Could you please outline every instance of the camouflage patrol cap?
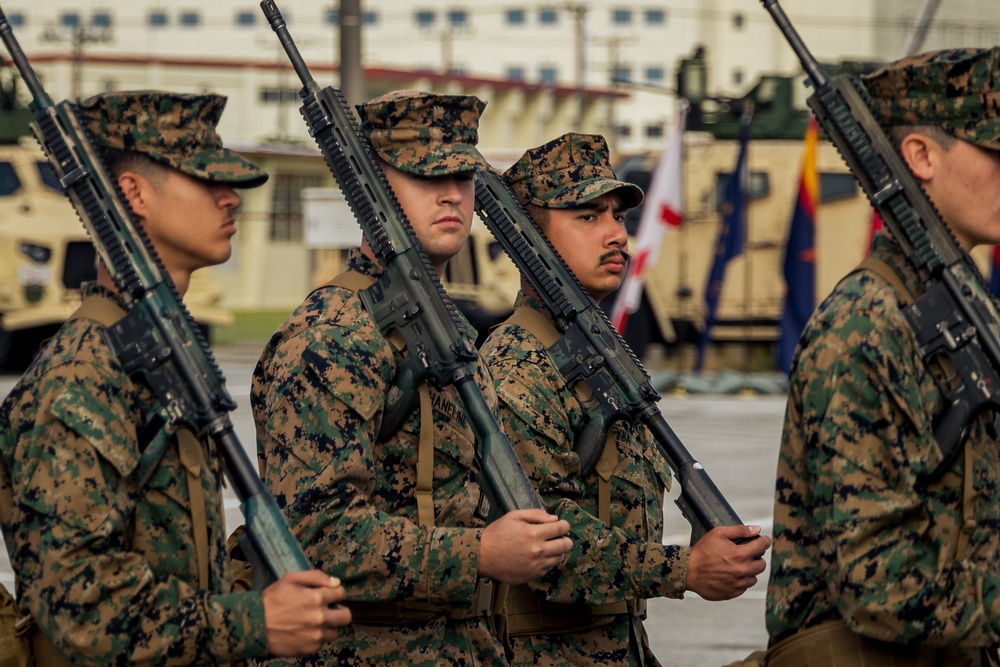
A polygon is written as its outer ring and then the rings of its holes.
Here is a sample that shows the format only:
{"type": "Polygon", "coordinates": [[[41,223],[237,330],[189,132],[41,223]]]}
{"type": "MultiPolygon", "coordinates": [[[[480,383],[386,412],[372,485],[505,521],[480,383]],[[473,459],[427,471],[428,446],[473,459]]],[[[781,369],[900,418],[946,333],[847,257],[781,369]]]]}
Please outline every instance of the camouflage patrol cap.
{"type": "Polygon", "coordinates": [[[229,149],[224,148],[216,127],[226,103],[226,97],[212,94],[198,95],[146,90],[110,92],[79,100],[78,104],[84,124],[96,145],[144,154],[155,161],[197,178],[243,188],[257,187],[267,181],[267,173],[229,149]]]}
{"type": "Polygon", "coordinates": [[[530,203],[549,208],[567,208],[582,204],[608,193],[617,192],[624,207],[629,209],[639,205],[643,199],[643,192],[638,186],[618,180],[610,164],[608,145],[601,135],[568,133],[554,140],[525,152],[522,157],[502,175],[522,205],[530,203]]]}
{"type": "Polygon", "coordinates": [[[865,85],[871,94],[874,113],[887,125],[938,125],[951,135],[993,150],[1000,150],[1000,47],[987,49],[955,49],[936,51],[904,58],[881,68],[864,78],[865,85]]]}
{"type": "Polygon", "coordinates": [[[438,176],[492,168],[475,146],[478,141],[478,120],[486,104],[475,96],[459,95],[443,95],[411,90],[388,93],[356,107],[362,121],[361,128],[370,141],[376,153],[389,164],[405,172],[424,177],[438,176]]]}

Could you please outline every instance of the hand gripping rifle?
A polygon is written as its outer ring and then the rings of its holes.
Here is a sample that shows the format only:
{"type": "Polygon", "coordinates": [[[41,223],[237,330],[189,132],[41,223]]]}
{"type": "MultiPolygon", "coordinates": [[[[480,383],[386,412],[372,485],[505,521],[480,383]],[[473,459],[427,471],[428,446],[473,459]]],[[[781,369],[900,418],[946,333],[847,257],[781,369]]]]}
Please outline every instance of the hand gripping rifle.
{"type": "Polygon", "coordinates": [[[304,86],[300,93],[304,101],[300,112],[384,271],[382,278],[360,294],[366,309],[384,335],[397,330],[405,341],[407,356],[387,397],[384,421],[390,424],[389,436],[412,411],[419,384],[432,377],[440,386],[455,385],[476,438],[480,482],[491,506],[491,517],[515,509],[543,508],[542,504],[476,382],[471,363],[479,358],[471,341],[473,337],[444,290],[378,164],[370,143],[360,134],[359,127],[340,90],[332,87],[321,89],[312,78],[273,0],[262,0],[261,7],[304,86]]]}
{"type": "Polygon", "coordinates": [[[858,81],[843,75],[831,81],[800,38],[776,0],[761,0],[798,57],[815,91],[806,101],[884,221],[894,240],[901,246],[909,264],[922,283],[923,290],[903,312],[913,330],[921,358],[926,363],[936,358],[955,368],[950,378],[938,381],[946,408],[935,420],[934,436],[945,457],[937,472],[945,470],[959,450],[972,420],[983,411],[1000,409],[996,393],[1000,384],[1000,313],[969,253],[964,252],[872,113],[865,99],[867,93],[858,81]]]}
{"type": "Polygon", "coordinates": [[[553,314],[555,327],[563,336],[547,350],[570,388],[584,380],[597,402],[588,412],[588,422],[573,444],[585,473],[593,468],[600,457],[607,433],[615,421],[641,422],[650,430],[681,486],[681,492],[675,502],[692,527],[692,545],[715,526],[744,525],[704,469],[691,455],[667,423],[656,403],[660,399],[642,365],[536,224],[496,174],[482,174],[476,185],[476,201],[480,216],[548,310],[553,314]]]}
{"type": "Polygon", "coordinates": [[[237,406],[226,390],[223,375],[146,235],[104,165],[80,119],[76,105],[68,101],[53,104],[20,47],[4,14],[0,9],[0,37],[33,98],[29,107],[35,116],[31,128],[91,238],[102,261],[127,304],[127,316],[103,331],[104,338],[129,376],[148,384],[157,398],[156,416],[151,419],[165,426],[143,451],[140,467],[147,477],[159,460],[173,430],[186,427],[199,436],[209,435],[220,450],[247,524],[241,541],[244,551],[276,579],[289,572],[310,570],[310,565],[235,434],[228,412],[237,406]]]}

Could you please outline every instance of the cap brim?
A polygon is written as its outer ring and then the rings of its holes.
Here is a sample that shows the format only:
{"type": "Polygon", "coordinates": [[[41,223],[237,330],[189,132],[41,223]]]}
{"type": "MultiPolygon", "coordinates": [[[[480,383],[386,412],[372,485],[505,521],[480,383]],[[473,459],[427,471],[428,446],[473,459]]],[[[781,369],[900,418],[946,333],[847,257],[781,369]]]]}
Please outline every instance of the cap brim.
{"type": "Polygon", "coordinates": [[[226,148],[203,150],[181,156],[167,153],[148,153],[149,157],[175,168],[189,175],[212,182],[227,184],[235,188],[254,188],[264,184],[270,176],[266,172],[236,153],[226,148]]]}
{"type": "Polygon", "coordinates": [[[480,170],[496,171],[472,144],[458,142],[437,148],[419,147],[418,152],[405,147],[389,150],[377,150],[380,157],[397,169],[415,175],[425,177],[433,177],[480,170]]]}
{"type": "Polygon", "coordinates": [[[540,198],[535,201],[540,205],[551,208],[567,208],[583,204],[606,194],[613,193],[618,195],[625,210],[635,208],[643,202],[643,192],[639,187],[631,183],[605,178],[599,178],[580,182],[570,187],[554,191],[552,197],[547,199],[540,198]]]}

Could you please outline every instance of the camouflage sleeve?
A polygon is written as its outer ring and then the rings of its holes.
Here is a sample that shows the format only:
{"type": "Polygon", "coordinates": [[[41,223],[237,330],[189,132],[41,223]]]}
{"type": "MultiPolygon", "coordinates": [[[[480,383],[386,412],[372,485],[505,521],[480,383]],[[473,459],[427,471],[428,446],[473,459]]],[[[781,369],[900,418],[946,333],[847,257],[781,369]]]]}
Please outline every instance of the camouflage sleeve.
{"type": "MultiPolygon", "coordinates": [[[[556,602],[585,602],[593,604],[654,597],[683,597],[690,548],[661,544],[662,520],[657,517],[655,535],[641,536],[619,525],[609,526],[596,517],[596,493],[587,486],[581,474],[580,461],[572,449],[572,438],[582,419],[582,412],[538,341],[522,329],[510,326],[496,330],[484,350],[497,390],[504,428],[549,511],[570,522],[574,547],[565,562],[531,585],[556,602]]],[[[651,483],[662,484],[625,460],[616,468],[611,482],[615,501],[638,506],[644,503],[651,483]]],[[[662,499],[660,495],[654,511],[662,518],[662,499]]]]}
{"type": "Polygon", "coordinates": [[[1000,581],[996,574],[996,439],[968,448],[967,452],[977,452],[973,484],[981,491],[976,510],[977,529],[970,538],[970,551],[986,557],[954,558],[955,537],[962,528],[962,456],[940,482],[928,484],[925,477],[941,462],[941,454],[932,437],[934,406],[939,405],[939,392],[917,356],[911,332],[897,307],[877,300],[870,314],[854,308],[801,352],[793,380],[779,466],[775,532],[787,535],[774,548],[776,586],[784,586],[787,600],[811,578],[823,579],[837,609],[856,632],[882,640],[939,645],[994,646],[1000,637],[1000,581]],[[789,525],[778,526],[779,516],[789,515],[789,525]],[[797,474],[808,480],[806,485],[792,481],[797,474]],[[819,562],[810,553],[823,554],[819,562]]]}
{"type": "MultiPolygon", "coordinates": [[[[266,654],[267,642],[263,624],[263,600],[258,593],[216,595],[193,587],[175,576],[158,575],[142,555],[127,549],[139,490],[130,475],[138,459],[131,393],[124,375],[102,371],[101,364],[59,365],[10,405],[18,435],[11,469],[14,503],[11,525],[16,529],[6,537],[16,545],[12,557],[25,603],[41,629],[60,650],[73,656],[75,664],[100,666],[133,664],[180,665],[223,662],[266,654]]],[[[185,572],[190,553],[174,554],[178,569],[185,572]]],[[[163,515],[164,526],[172,525],[168,516],[163,515]]]]}
{"type": "Polygon", "coordinates": [[[359,333],[354,326],[314,325],[281,343],[266,362],[266,382],[255,376],[254,407],[264,479],[314,566],[340,577],[353,600],[418,600],[439,604],[470,601],[475,587],[481,530],[458,527],[421,527],[402,512],[394,512],[373,500],[374,491],[400,505],[408,505],[416,493],[414,480],[392,478],[392,472],[380,469],[374,449],[384,396],[395,369],[390,348],[372,326],[359,333]]]}

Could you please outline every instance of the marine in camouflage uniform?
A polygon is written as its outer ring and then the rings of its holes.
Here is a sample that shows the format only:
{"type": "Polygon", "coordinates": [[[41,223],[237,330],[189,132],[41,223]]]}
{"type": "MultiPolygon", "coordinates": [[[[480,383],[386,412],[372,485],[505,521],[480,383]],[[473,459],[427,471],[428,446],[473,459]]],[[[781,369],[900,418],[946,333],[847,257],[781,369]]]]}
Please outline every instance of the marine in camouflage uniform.
{"type": "MultiPolygon", "coordinates": [[[[484,522],[475,514],[481,491],[476,479],[475,442],[456,389],[428,383],[432,425],[421,421],[421,409],[414,409],[396,433],[379,441],[386,397],[405,353],[379,331],[355,290],[336,279],[314,291],[272,336],[254,372],[251,397],[257,429],[260,466],[265,480],[312,562],[340,576],[350,591],[354,622],[343,635],[314,658],[297,662],[304,665],[349,664],[428,666],[505,665],[502,648],[488,627],[492,583],[479,576],[484,522]],[[432,466],[432,484],[423,492],[418,484],[420,466],[432,466]],[[419,454],[421,434],[433,428],[432,451],[419,454]],[[421,516],[421,503],[429,501],[432,514],[421,516]]],[[[437,178],[471,180],[474,170],[490,168],[476,148],[478,119],[484,104],[475,98],[405,91],[389,94],[358,107],[363,129],[387,170],[397,169],[430,185],[437,178]]],[[[370,282],[383,275],[367,243],[348,255],[348,270],[370,282]]],[[[474,362],[475,379],[492,407],[497,401],[482,362],[474,362]]],[[[417,235],[431,254],[417,223],[440,212],[406,211],[417,235]]]]}
{"type": "MultiPolygon", "coordinates": [[[[506,433],[549,510],[568,520],[575,545],[564,563],[527,585],[510,589],[504,623],[515,665],[657,665],[642,624],[647,597],[682,598],[686,588],[692,548],[662,544],[664,495],[672,483],[669,466],[646,427],[616,422],[594,469],[584,472],[574,446],[588,422],[589,410],[567,384],[547,352],[545,339],[555,333],[550,314],[523,280],[514,316],[490,335],[482,350],[494,379],[506,433]],[[529,320],[518,319],[526,312],[532,318],[542,317],[550,331],[545,333],[529,320]]],[[[642,202],[642,192],[637,186],[617,180],[609,162],[608,146],[602,136],[570,133],[527,152],[503,176],[517,198],[532,214],[595,301],[619,286],[627,261],[624,212],[642,202]],[[562,214],[572,223],[557,230],[553,216],[562,214]]]]}
{"type": "MultiPolygon", "coordinates": [[[[1000,638],[1000,489],[1000,453],[997,416],[987,412],[974,420],[954,462],[946,463],[933,435],[935,420],[945,408],[934,375],[942,369],[920,361],[914,335],[900,308],[923,289],[898,246],[887,233],[876,236],[871,255],[880,261],[849,274],[820,305],[803,332],[792,366],[787,409],[777,471],[774,520],[775,544],[765,618],[772,643],[768,665],[802,665],[800,650],[813,650],[817,667],[854,664],[893,665],[989,665],[980,649],[996,646],[1000,638]],[[828,657],[826,645],[840,645],[841,657],[828,657]]],[[[865,78],[875,112],[963,247],[1000,241],[1000,220],[995,209],[980,216],[977,206],[994,206],[1000,183],[1000,84],[998,49],[932,52],[893,63],[865,78]],[[985,181],[977,184],[960,171],[966,168],[985,181]]]]}
{"type": "MultiPolygon", "coordinates": [[[[40,633],[33,638],[36,665],[68,664],[58,654],[68,654],[79,665],[173,665],[218,664],[265,655],[268,649],[264,601],[260,593],[232,593],[222,503],[222,461],[211,440],[200,441],[185,430],[174,436],[144,483],[139,459],[146,443],[164,434],[162,424],[153,422],[154,398],[148,386],[129,378],[101,336],[105,323],[85,308],[101,298],[114,312],[125,305],[113,290],[98,283],[111,280],[103,266],[97,283],[83,285],[84,307],[59,330],[0,406],[0,521],[15,574],[20,607],[30,613],[40,633]]],[[[255,187],[266,181],[267,175],[223,146],[215,130],[226,98],[145,91],[105,94],[80,101],[81,118],[99,150],[129,150],[201,180],[236,187],[255,187]]]]}

